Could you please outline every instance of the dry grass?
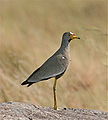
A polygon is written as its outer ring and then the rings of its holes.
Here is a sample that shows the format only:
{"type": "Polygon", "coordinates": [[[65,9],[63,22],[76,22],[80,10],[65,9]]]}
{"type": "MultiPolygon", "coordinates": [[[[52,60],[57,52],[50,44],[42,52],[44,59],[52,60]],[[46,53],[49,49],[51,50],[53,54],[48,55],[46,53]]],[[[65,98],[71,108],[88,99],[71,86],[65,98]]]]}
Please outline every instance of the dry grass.
{"type": "Polygon", "coordinates": [[[59,46],[61,41],[60,40],[62,34],[66,31],[71,31],[77,33],[82,39],[71,42],[71,64],[67,72],[58,82],[57,90],[58,96],[58,105],[61,107],[66,107],[85,108],[92,109],[107,110],[107,101],[108,103],[107,94],[107,84],[106,77],[107,73],[106,68],[107,67],[106,60],[106,39],[107,35],[106,30],[106,5],[105,0],[76,0],[78,1],[70,0],[71,1],[63,0],[6,0],[0,0],[0,84],[0,102],[13,101],[22,101],[41,105],[46,106],[53,106],[53,96],[52,91],[53,79],[51,80],[38,83],[29,88],[20,85],[29,75],[32,72],[38,67],[53,53],[54,53],[59,46]]]}

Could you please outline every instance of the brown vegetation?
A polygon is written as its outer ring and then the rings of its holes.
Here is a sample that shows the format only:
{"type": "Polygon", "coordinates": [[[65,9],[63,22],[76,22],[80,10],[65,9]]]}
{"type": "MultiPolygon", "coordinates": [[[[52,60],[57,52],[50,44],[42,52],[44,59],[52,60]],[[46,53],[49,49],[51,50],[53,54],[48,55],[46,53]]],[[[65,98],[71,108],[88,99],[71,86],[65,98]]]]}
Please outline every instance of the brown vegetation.
{"type": "Polygon", "coordinates": [[[61,37],[64,32],[69,31],[75,32],[79,37],[80,35],[81,40],[71,41],[71,64],[68,70],[64,76],[58,81],[57,89],[58,99],[58,107],[64,107],[85,108],[92,109],[107,110],[107,103],[108,101],[107,96],[106,65],[106,39],[107,35],[106,30],[106,5],[105,0],[76,0],[78,1],[72,0],[15,0],[0,0],[0,102],[15,101],[20,101],[32,103],[45,106],[53,106],[53,96],[52,91],[53,79],[35,84],[32,87],[28,88],[20,85],[22,81],[23,81],[37,68],[53,53],[57,50],[59,46],[61,41],[61,37]]]}

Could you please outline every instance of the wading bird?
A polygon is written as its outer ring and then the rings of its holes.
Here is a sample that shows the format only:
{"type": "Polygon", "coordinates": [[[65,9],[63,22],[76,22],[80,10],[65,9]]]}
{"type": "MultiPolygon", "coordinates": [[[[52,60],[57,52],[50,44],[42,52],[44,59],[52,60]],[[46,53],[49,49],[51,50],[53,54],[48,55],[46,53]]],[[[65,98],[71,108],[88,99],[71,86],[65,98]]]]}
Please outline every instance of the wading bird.
{"type": "Polygon", "coordinates": [[[76,39],[81,39],[74,34],[75,33],[69,32],[65,32],[62,37],[62,40],[60,48],[47,60],[41,65],[43,66],[41,66],[30,75],[27,80],[22,83],[21,85],[27,85],[27,87],[31,86],[33,84],[41,81],[50,79],[51,78],[55,78],[54,84],[53,86],[54,102],[54,109],[57,110],[57,106],[56,93],[56,87],[57,79],[59,79],[65,72],[69,64],[70,59],[69,58],[69,47],[70,41],[76,39]]]}

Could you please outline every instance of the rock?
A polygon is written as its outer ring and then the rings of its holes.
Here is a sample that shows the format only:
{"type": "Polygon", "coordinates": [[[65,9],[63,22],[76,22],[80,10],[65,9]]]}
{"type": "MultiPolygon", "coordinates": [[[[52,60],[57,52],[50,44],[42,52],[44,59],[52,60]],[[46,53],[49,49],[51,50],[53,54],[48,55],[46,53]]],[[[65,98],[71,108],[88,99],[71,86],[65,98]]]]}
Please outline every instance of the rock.
{"type": "Polygon", "coordinates": [[[0,120],[108,120],[108,113],[106,112],[104,112],[96,110],[79,109],[69,108],[65,108],[57,110],[53,110],[53,108],[47,107],[43,107],[30,104],[18,102],[8,102],[6,103],[1,103],[0,106],[0,120]]]}

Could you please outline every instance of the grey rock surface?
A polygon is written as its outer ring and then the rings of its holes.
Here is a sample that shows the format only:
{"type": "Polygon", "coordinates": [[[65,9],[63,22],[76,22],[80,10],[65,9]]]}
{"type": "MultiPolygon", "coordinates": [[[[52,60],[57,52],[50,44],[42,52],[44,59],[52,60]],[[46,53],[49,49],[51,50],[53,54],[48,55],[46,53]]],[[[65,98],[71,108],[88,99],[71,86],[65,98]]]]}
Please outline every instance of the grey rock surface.
{"type": "Polygon", "coordinates": [[[18,102],[9,102],[5,103],[1,103],[0,106],[0,120],[108,120],[108,112],[104,112],[96,110],[79,109],[67,108],[65,108],[57,110],[53,110],[52,108],[48,107],[43,107],[30,104],[18,102]]]}

